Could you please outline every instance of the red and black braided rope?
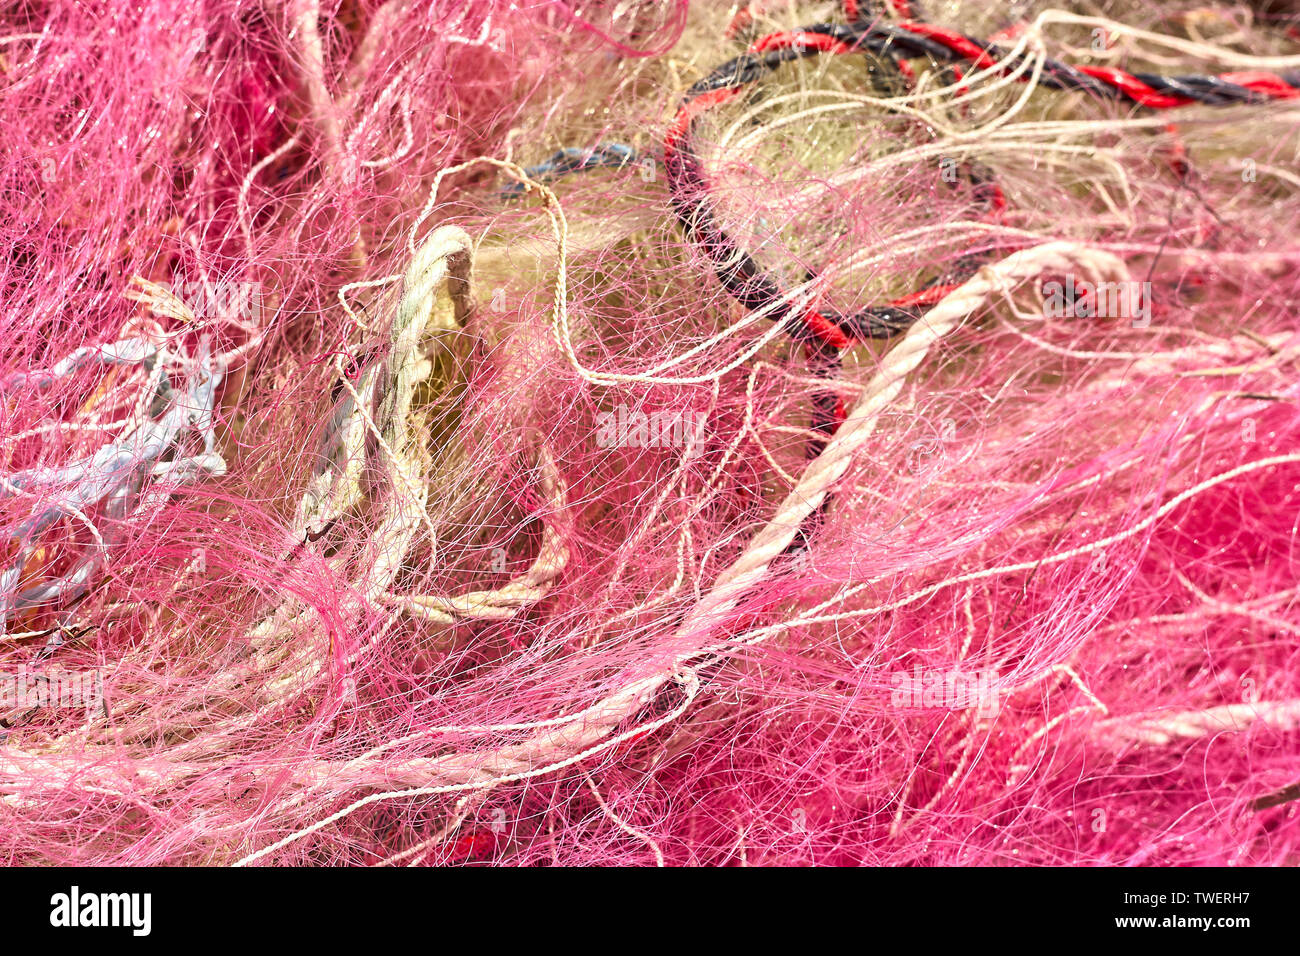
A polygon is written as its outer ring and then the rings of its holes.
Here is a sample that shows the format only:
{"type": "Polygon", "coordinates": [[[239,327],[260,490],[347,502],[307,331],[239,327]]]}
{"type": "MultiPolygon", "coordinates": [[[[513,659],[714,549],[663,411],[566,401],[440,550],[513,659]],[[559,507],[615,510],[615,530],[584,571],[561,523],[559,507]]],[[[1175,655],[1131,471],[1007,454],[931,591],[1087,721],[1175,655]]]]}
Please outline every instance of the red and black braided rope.
{"type": "MultiPolygon", "coordinates": [[[[823,23],[762,37],[746,52],[726,62],[689,89],[664,142],[664,161],[673,210],[688,238],[703,250],[725,290],[749,311],[764,310],[773,321],[789,320],[793,307],[778,283],[719,226],[707,183],[693,145],[692,128],[698,115],[737,96],[743,88],[790,61],[816,55],[868,52],[897,61],[925,57],[937,63],[969,63],[978,68],[994,67],[1007,52],[1000,47],[918,20],[896,23],[858,21],[850,24],[823,23]]],[[[1046,88],[1081,92],[1157,110],[1196,104],[1218,106],[1300,98],[1300,70],[1279,74],[1251,71],[1212,75],[1165,76],[1146,73],[1130,73],[1111,67],[1075,67],[1050,58],[1043,63],[1037,82],[1046,88]]],[[[914,308],[938,290],[922,290],[916,295],[881,306],[872,306],[848,316],[806,308],[792,334],[840,350],[854,340],[890,337],[905,329],[920,316],[914,308]]]]}

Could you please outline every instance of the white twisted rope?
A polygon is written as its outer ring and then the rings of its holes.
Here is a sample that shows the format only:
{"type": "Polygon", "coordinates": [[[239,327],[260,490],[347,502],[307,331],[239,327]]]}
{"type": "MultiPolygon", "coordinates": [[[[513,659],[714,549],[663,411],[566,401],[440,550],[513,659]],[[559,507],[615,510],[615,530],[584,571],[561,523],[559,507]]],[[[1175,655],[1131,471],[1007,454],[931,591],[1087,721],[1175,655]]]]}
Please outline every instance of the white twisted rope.
{"type": "Polygon", "coordinates": [[[1018,252],[995,264],[985,266],[973,278],[944,298],[912,327],[882,359],[881,366],[820,455],[810,463],[771,520],[734,563],[718,576],[711,590],[680,625],[683,632],[695,631],[729,611],[787,548],[806,518],[815,511],[848,470],[855,454],[875,430],[882,412],[894,401],[909,374],[918,367],[935,344],[989,299],[1007,290],[1013,283],[1050,271],[1078,271],[1092,281],[1123,280],[1129,275],[1123,261],[1111,254],[1073,243],[1052,242],[1018,252]]]}
{"type": "Polygon", "coordinates": [[[375,802],[490,788],[560,770],[673,721],[688,709],[700,691],[699,679],[689,663],[707,655],[725,656],[726,652],[697,640],[759,580],[793,538],[803,520],[817,508],[848,469],[857,450],[872,433],[882,412],[899,393],[907,376],[920,365],[934,345],[992,297],[1006,292],[1013,283],[1052,270],[1075,270],[1095,281],[1126,279],[1124,262],[1110,254],[1072,243],[1054,242],[1013,254],[1001,262],[984,267],[975,277],[943,299],[891,349],[844,423],[813,462],[767,524],[735,562],[717,578],[712,589],[683,620],[676,631],[681,637],[696,638],[697,650],[682,653],[670,667],[633,681],[558,725],[552,724],[520,743],[490,750],[407,761],[394,779],[409,779],[413,771],[425,775],[417,788],[370,794],[328,817],[242,858],[236,865],[252,863],[375,802]],[[618,730],[652,700],[670,680],[679,683],[684,697],[670,712],[643,725],[618,730]]]}

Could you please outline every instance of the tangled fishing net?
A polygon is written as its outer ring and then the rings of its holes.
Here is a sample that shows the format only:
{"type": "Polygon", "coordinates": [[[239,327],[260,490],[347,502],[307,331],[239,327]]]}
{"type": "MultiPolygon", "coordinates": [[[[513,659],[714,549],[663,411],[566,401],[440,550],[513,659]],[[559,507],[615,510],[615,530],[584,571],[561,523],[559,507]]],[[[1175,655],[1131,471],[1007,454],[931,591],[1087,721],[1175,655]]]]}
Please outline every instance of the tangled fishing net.
{"type": "Polygon", "coordinates": [[[1300,849],[1299,426],[1300,16],[1280,3],[837,2],[636,0],[46,1],[9,5],[0,22],[1,415],[0,859],[12,864],[1284,864],[1300,849]]]}

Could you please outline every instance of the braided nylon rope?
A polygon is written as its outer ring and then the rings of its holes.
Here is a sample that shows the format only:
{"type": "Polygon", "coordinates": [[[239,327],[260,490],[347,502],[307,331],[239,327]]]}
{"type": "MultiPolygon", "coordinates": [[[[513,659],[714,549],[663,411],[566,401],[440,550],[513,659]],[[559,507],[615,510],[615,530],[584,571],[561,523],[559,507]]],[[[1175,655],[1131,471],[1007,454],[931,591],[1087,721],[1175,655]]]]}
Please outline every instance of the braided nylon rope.
{"type": "MultiPolygon", "coordinates": [[[[778,324],[797,313],[803,324],[793,334],[818,340],[838,351],[856,339],[891,337],[916,319],[920,313],[899,303],[868,307],[848,317],[792,305],[789,297],[716,222],[714,208],[691,135],[695,120],[706,111],[735,98],[743,88],[790,61],[821,55],[869,52],[893,60],[923,57],[937,63],[969,62],[978,67],[1008,72],[1012,51],[929,24],[913,21],[898,23],[860,21],[848,24],[820,23],[760,38],[743,54],[728,61],[689,88],[665,141],[665,164],[674,211],[686,235],[702,249],[726,291],[752,313],[761,311],[778,324]]],[[[1110,67],[1076,67],[1045,57],[1032,80],[1048,89],[1083,92],[1105,99],[1127,101],[1144,108],[1167,109],[1193,104],[1224,106],[1300,98],[1300,70],[1274,74],[1258,71],[1240,71],[1217,76],[1197,74],[1171,77],[1144,73],[1132,74],[1110,67]]],[[[856,3],[849,8],[850,17],[856,14],[856,3]]]]}

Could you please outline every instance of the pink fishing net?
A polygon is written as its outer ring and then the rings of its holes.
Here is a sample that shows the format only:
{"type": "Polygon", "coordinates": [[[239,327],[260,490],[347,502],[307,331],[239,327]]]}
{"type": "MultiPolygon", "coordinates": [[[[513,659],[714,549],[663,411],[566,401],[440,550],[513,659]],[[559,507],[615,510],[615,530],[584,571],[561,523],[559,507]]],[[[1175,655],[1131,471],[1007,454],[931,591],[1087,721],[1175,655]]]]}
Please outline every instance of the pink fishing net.
{"type": "Polygon", "coordinates": [[[1296,862],[1300,772],[1298,279],[1300,22],[1285,7],[1198,2],[836,4],[598,0],[50,2],[12,4],[0,17],[0,513],[5,542],[0,574],[0,859],[13,864],[1279,864],[1296,862]],[[1050,60],[1123,77],[1216,76],[1251,95],[1157,104],[1044,81],[1050,60]],[[930,55],[856,47],[844,54],[792,30],[855,20],[885,30],[926,23],[949,37],[930,55]],[[769,35],[800,55],[734,82],[683,126],[686,92],[769,35]],[[886,306],[907,313],[887,335],[852,335],[831,355],[805,329],[886,306]],[[698,230],[674,174],[686,133],[722,248],[698,230]],[[772,280],[783,305],[757,312],[735,295],[738,254],[772,280]],[[956,54],[956,35],[997,44],[986,63],[956,54]]]}

